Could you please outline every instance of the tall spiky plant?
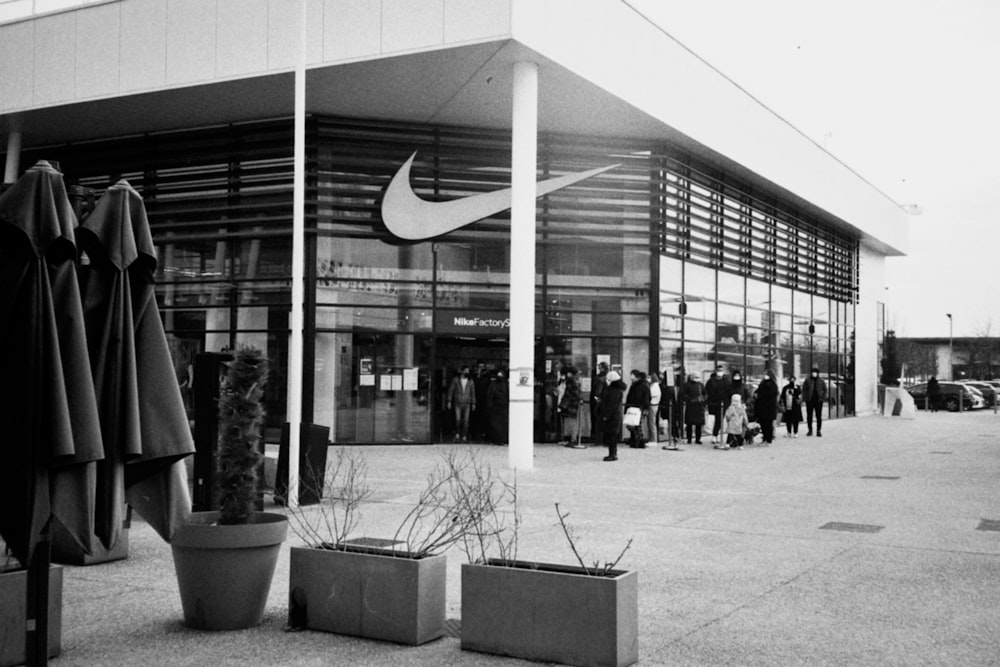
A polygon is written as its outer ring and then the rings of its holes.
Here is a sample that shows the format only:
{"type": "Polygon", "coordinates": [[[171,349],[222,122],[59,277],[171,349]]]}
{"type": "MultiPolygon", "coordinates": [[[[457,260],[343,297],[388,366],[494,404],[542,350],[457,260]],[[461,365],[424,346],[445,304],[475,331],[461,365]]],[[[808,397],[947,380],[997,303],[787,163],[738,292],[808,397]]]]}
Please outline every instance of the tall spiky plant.
{"type": "Polygon", "coordinates": [[[217,477],[219,491],[220,524],[244,524],[250,521],[257,490],[258,467],[262,457],[259,446],[265,413],[262,404],[263,390],[268,378],[268,362],[260,350],[249,346],[239,346],[229,365],[219,399],[219,435],[217,457],[217,477]]]}

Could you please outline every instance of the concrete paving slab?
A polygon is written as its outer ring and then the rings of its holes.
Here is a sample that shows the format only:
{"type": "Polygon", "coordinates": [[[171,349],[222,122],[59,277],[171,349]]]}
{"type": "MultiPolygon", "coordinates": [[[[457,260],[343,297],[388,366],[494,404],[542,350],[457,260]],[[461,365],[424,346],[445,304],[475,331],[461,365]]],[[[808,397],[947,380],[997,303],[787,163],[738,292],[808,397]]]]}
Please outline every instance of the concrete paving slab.
{"type": "MultiPolygon", "coordinates": [[[[777,439],[770,447],[728,451],[682,444],[683,452],[621,449],[619,462],[603,463],[603,448],[574,449],[537,444],[534,470],[517,474],[524,522],[519,557],[547,562],[573,562],[557,521],[554,502],[567,512],[588,558],[611,559],[631,537],[634,541],[621,564],[640,573],[640,665],[744,665],[848,664],[853,665],[996,665],[1000,649],[1000,532],[976,530],[983,519],[1000,521],[1000,417],[989,411],[962,414],[920,413],[916,420],[871,417],[825,423],[823,438],[777,439]],[[862,533],[820,529],[828,521],[880,525],[879,533],[862,533]]],[[[455,636],[413,648],[315,632],[284,632],[288,586],[288,547],[282,549],[263,625],[245,631],[208,633],[185,628],[169,549],[143,521],[135,520],[130,536],[131,552],[127,561],[65,570],[63,653],[53,665],[523,665],[523,661],[463,652],[455,636]]],[[[387,537],[441,454],[455,445],[363,447],[371,482],[378,490],[357,534],[387,537]]],[[[448,552],[448,616],[460,627],[460,567],[465,555],[455,548],[448,552]]],[[[507,449],[477,444],[475,453],[501,471],[507,468],[507,449]]],[[[287,545],[302,543],[293,534],[287,545]]]]}

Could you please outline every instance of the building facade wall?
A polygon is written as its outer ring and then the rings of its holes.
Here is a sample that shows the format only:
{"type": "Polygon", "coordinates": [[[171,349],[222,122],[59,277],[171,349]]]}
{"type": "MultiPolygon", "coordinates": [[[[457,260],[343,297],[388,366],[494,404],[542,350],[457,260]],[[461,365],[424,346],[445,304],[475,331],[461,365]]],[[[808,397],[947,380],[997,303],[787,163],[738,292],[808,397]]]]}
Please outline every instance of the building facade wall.
{"type": "MultiPolygon", "coordinates": [[[[619,163],[615,169],[539,199],[536,262],[536,435],[541,441],[559,436],[553,407],[558,370],[570,364],[580,370],[586,399],[598,359],[629,370],[707,373],[718,364],[756,377],[766,368],[801,378],[816,364],[832,386],[828,416],[851,415],[857,240],[834,233],[767,192],[761,192],[671,146],[636,140],[549,135],[539,137],[540,179],[619,163]]],[[[330,426],[336,442],[437,441],[450,435],[443,392],[459,365],[505,366],[510,272],[532,270],[519,264],[505,212],[437,238],[407,244],[391,237],[381,223],[380,200],[390,176],[416,150],[411,185],[425,200],[450,199],[506,188],[510,180],[510,135],[481,129],[314,117],[308,121],[306,334],[304,420],[330,426]]],[[[276,367],[268,398],[270,420],[283,422],[290,290],[292,158],[290,121],[250,123],[53,148],[25,155],[26,165],[41,157],[58,160],[70,181],[99,192],[124,176],[144,195],[159,250],[158,294],[181,378],[195,354],[247,343],[265,349],[276,367]]],[[[583,410],[580,426],[589,434],[589,413],[583,410]]]]}

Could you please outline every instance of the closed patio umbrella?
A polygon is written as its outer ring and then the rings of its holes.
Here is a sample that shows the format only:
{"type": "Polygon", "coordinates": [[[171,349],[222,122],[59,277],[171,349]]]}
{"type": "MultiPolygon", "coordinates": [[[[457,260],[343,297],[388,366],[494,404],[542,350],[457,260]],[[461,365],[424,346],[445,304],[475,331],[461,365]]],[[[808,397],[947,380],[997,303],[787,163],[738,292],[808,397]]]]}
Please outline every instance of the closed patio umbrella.
{"type": "Polygon", "coordinates": [[[12,553],[29,570],[28,613],[28,627],[27,650],[29,663],[44,662],[47,637],[48,524],[55,517],[84,550],[90,550],[93,521],[95,486],[91,462],[103,457],[93,380],[88,359],[76,265],[75,219],[60,172],[42,160],[0,197],[0,348],[5,352],[0,397],[0,534],[12,553]]]}
{"type": "Polygon", "coordinates": [[[142,197],[124,179],[107,190],[77,231],[80,246],[90,261],[80,271],[88,345],[98,404],[105,458],[95,464],[97,493],[94,532],[103,548],[111,550],[121,536],[126,500],[167,542],[192,509],[183,458],[194,452],[193,441],[154,294],[154,277],[157,259],[142,197]]]}

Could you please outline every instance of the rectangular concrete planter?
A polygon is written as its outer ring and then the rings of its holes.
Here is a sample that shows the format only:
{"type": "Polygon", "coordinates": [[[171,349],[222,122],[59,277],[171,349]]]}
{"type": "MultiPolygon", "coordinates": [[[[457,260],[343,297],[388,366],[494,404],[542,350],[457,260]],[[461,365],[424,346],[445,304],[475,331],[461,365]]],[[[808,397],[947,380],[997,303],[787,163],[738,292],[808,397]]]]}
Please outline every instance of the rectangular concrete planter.
{"type": "Polygon", "coordinates": [[[589,576],[580,567],[518,561],[511,566],[504,566],[497,560],[488,565],[463,564],[461,575],[462,594],[461,649],[573,665],[615,666],[622,667],[638,661],[638,620],[637,573],[633,571],[614,571],[608,576],[589,576]]]}
{"type": "MultiPolygon", "coordinates": [[[[4,572],[0,571],[0,667],[24,664],[26,659],[25,649],[27,590],[27,570],[22,570],[4,572]]],[[[54,564],[49,570],[48,621],[48,657],[57,657],[61,650],[62,597],[63,587],[63,568],[54,564]]]]}
{"type": "Polygon", "coordinates": [[[290,554],[289,625],[410,645],[418,645],[444,636],[446,605],[446,556],[440,555],[418,558],[388,555],[391,551],[369,548],[323,549],[307,547],[293,547],[290,554]]]}

